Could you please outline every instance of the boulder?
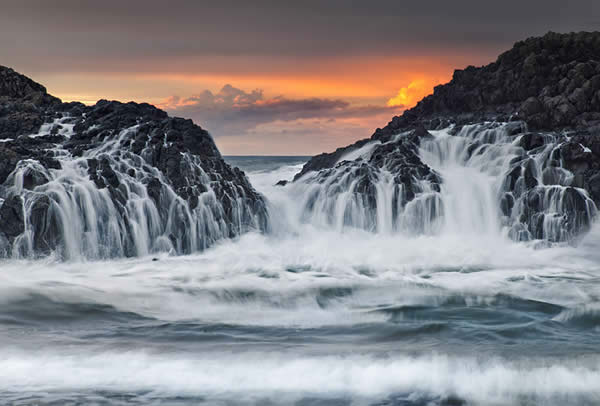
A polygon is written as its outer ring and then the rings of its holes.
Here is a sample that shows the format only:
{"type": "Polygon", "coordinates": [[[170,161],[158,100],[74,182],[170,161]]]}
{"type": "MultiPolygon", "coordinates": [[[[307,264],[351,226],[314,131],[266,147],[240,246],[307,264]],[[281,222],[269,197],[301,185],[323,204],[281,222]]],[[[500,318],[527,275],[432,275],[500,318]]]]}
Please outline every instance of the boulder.
{"type": "Polygon", "coordinates": [[[17,195],[18,196],[12,196],[6,199],[0,207],[0,231],[10,240],[12,240],[23,233],[25,228],[24,217],[23,201],[21,197],[17,195]]]}

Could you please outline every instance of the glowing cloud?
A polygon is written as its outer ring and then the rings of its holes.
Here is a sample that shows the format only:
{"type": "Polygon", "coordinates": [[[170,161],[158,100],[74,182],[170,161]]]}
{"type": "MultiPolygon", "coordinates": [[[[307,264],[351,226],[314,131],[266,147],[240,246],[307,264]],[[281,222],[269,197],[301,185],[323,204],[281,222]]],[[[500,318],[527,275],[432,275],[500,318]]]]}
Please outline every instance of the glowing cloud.
{"type": "Polygon", "coordinates": [[[423,79],[418,79],[412,81],[408,86],[401,88],[396,96],[388,100],[387,106],[392,107],[400,107],[409,108],[413,106],[424,97],[432,93],[433,89],[433,84],[423,79]]]}

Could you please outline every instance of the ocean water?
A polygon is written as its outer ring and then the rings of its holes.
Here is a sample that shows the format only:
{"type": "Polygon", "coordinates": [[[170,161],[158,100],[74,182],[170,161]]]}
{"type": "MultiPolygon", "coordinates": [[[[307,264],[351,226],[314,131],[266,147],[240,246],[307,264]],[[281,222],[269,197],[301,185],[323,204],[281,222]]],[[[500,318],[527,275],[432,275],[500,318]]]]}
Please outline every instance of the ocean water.
{"type": "MultiPolygon", "coordinates": [[[[227,157],[228,162],[245,170],[254,186],[268,198],[273,222],[270,234],[251,233],[234,240],[224,241],[201,253],[180,257],[163,254],[109,261],[3,260],[0,264],[0,404],[19,405],[566,405],[600,405],[600,228],[597,224],[577,247],[562,245],[549,248],[509,240],[504,234],[481,232],[496,226],[474,222],[468,209],[469,195],[453,197],[456,214],[443,232],[417,236],[326,226],[317,221],[308,221],[300,215],[303,187],[274,185],[280,179],[291,179],[306,161],[306,157],[227,157]]],[[[489,181],[477,176],[464,189],[477,196],[489,181]]],[[[467,173],[454,167],[445,172],[449,180],[470,179],[467,173]]]]}

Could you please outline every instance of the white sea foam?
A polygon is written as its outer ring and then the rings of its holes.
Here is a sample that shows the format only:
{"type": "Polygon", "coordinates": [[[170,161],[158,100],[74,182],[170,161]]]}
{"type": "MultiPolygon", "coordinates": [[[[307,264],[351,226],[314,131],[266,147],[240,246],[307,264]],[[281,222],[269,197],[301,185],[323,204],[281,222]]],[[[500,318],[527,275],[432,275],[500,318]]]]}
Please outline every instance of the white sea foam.
{"type": "MultiPolygon", "coordinates": [[[[155,319],[156,323],[177,322],[252,328],[266,341],[258,345],[222,345],[185,347],[176,341],[155,343],[124,336],[115,341],[73,338],[25,328],[16,337],[13,329],[0,333],[0,394],[4,392],[36,394],[63,393],[89,393],[103,390],[128,393],[149,391],[158,397],[187,395],[221,399],[269,399],[277,403],[293,402],[303,397],[351,398],[353,405],[369,404],[395,393],[420,393],[435,396],[457,396],[476,404],[595,404],[600,402],[600,360],[597,355],[556,356],[519,351],[518,337],[508,356],[469,353],[471,342],[459,343],[465,350],[454,353],[450,347],[439,346],[432,351],[414,348],[400,337],[393,346],[377,352],[376,344],[341,340],[339,345],[320,346],[314,342],[270,346],[267,327],[288,328],[308,335],[323,327],[351,327],[389,322],[389,316],[379,310],[410,306],[442,307],[452,297],[465,298],[465,306],[494,306],[498,294],[564,307],[546,318],[560,326],[599,310],[594,302],[600,295],[600,228],[597,224],[577,247],[561,246],[541,250],[530,244],[513,242],[497,231],[497,224],[471,223],[466,218],[445,224],[446,232],[418,236],[370,232],[354,228],[335,230],[301,221],[298,189],[274,186],[279,179],[291,179],[300,166],[285,166],[275,171],[249,173],[252,183],[268,197],[274,225],[270,234],[249,233],[236,239],[223,241],[198,254],[175,257],[164,253],[134,258],[103,261],[6,260],[0,266],[0,307],[4,309],[42,297],[57,304],[97,304],[155,319]],[[469,232],[454,232],[459,227],[469,232]]],[[[456,212],[460,214],[462,197],[450,183],[442,193],[455,200],[456,212]]],[[[472,207],[494,208],[483,198],[472,207]]],[[[489,172],[474,180],[484,186],[489,172]]],[[[569,341],[560,341],[565,348],[568,354],[569,341]]]]}
{"type": "Polygon", "coordinates": [[[348,395],[360,398],[376,398],[395,393],[410,393],[419,392],[441,396],[456,396],[483,404],[512,403],[524,397],[536,402],[557,398],[567,402],[582,398],[596,402],[600,401],[600,374],[598,358],[574,359],[560,363],[539,363],[525,359],[513,362],[496,359],[454,358],[441,355],[422,357],[400,356],[385,358],[362,355],[332,356],[316,356],[281,353],[218,353],[197,355],[176,353],[162,354],[137,351],[72,353],[68,351],[54,354],[28,354],[3,348],[0,353],[0,391],[40,392],[102,390],[135,392],[148,390],[161,395],[171,394],[186,395],[234,395],[243,397],[266,395],[278,397],[282,394],[300,396],[312,395],[341,396],[348,395]]]}
{"type": "Polygon", "coordinates": [[[119,260],[63,263],[50,258],[43,261],[4,261],[0,270],[0,303],[39,294],[58,302],[107,304],[121,310],[166,320],[194,320],[237,324],[309,327],[385,320],[383,315],[369,311],[383,306],[428,304],[456,294],[485,298],[501,293],[523,298],[553,303],[570,308],[579,308],[600,295],[600,286],[594,282],[600,273],[598,246],[600,239],[600,227],[593,229],[577,248],[567,246],[542,249],[484,233],[451,234],[411,237],[394,234],[378,234],[356,229],[342,231],[328,230],[297,220],[297,200],[284,188],[273,185],[277,180],[291,178],[299,167],[283,167],[276,171],[250,173],[252,183],[269,197],[273,218],[279,225],[272,234],[249,233],[237,239],[224,241],[201,253],[182,257],[170,257],[166,254],[158,255],[159,262],[147,257],[119,260]],[[351,293],[332,296],[325,308],[319,301],[322,289],[347,288],[351,293]],[[252,296],[244,296],[244,292],[252,292],[252,296]]]}
{"type": "Polygon", "coordinates": [[[298,236],[279,237],[249,234],[235,241],[226,241],[200,254],[182,257],[161,256],[159,261],[152,261],[150,257],[105,262],[69,263],[46,261],[5,261],[0,272],[0,303],[36,293],[60,302],[108,304],[118,309],[167,320],[193,320],[253,325],[318,326],[383,320],[383,316],[367,311],[389,304],[405,305],[428,304],[431,300],[459,294],[487,297],[500,293],[572,307],[581,306],[600,294],[600,286],[594,282],[600,273],[594,250],[589,257],[584,250],[568,247],[540,250],[508,241],[504,246],[491,243],[484,238],[453,238],[441,236],[402,239],[359,231],[340,234],[306,227],[298,236]],[[353,290],[351,294],[332,298],[325,309],[317,301],[322,289],[345,288],[353,290]],[[253,292],[251,297],[244,296],[244,292],[253,292]]]}

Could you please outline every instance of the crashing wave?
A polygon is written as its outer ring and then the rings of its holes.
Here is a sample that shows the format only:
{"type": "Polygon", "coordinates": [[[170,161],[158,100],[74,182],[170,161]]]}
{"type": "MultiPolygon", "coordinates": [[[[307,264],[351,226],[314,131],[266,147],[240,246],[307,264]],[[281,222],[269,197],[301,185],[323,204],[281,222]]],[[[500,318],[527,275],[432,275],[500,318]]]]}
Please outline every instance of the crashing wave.
{"type": "Polygon", "coordinates": [[[295,181],[292,187],[304,192],[303,219],[339,228],[354,227],[377,232],[396,232],[410,235],[448,233],[454,234],[506,235],[517,241],[571,242],[588,229],[596,216],[596,204],[585,189],[577,186],[575,175],[567,168],[561,153],[569,139],[569,135],[554,133],[541,134],[528,132],[524,122],[501,123],[488,122],[461,126],[452,125],[440,130],[403,132],[384,141],[373,140],[347,152],[330,168],[308,172],[295,181]],[[531,138],[535,136],[538,144],[532,145],[531,138]]]}

